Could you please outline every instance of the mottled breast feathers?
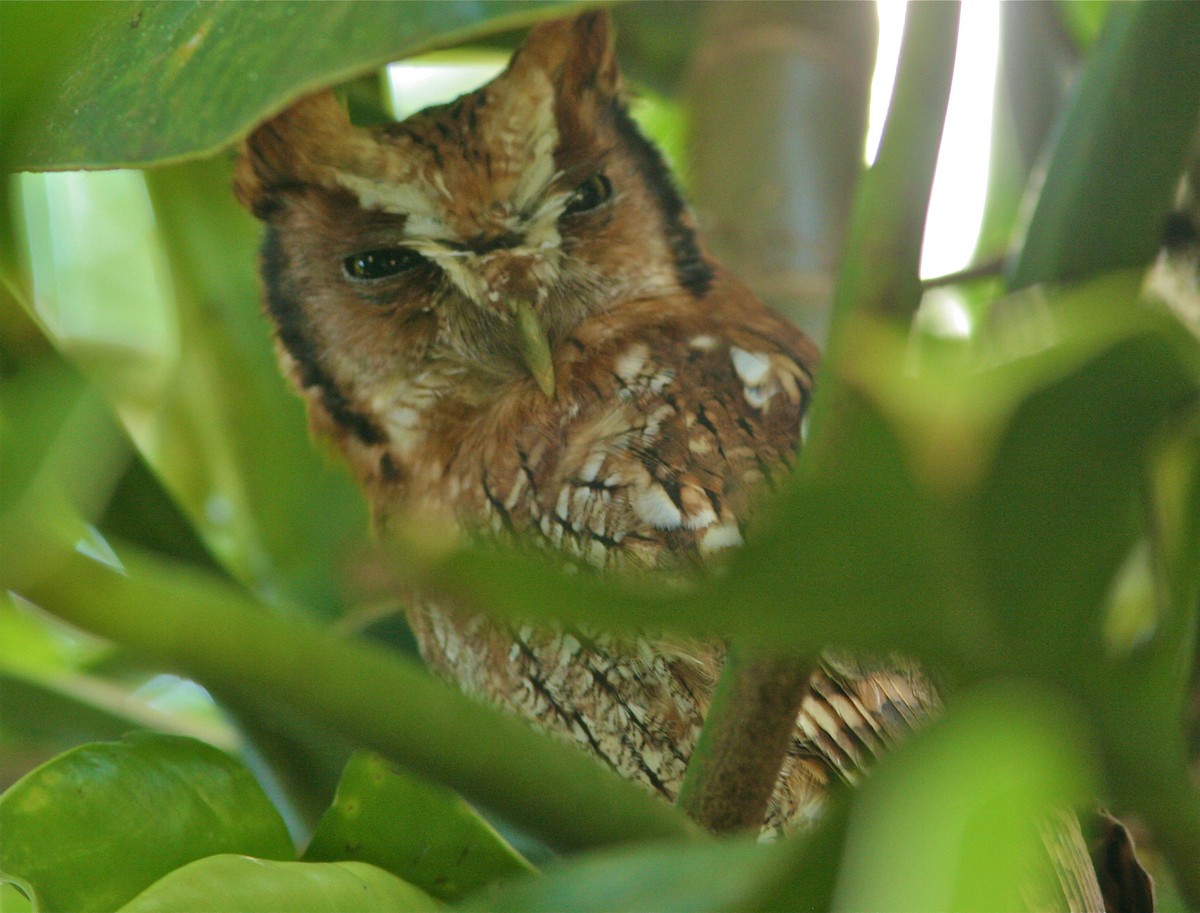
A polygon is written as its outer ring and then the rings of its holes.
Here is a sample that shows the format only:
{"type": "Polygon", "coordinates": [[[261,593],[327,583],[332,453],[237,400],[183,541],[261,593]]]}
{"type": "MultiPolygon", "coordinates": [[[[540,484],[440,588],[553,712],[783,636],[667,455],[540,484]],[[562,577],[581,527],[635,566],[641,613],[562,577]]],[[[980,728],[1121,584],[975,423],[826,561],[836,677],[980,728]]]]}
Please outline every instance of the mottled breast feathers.
{"type": "MultiPolygon", "coordinates": [[[[681,571],[739,543],[756,501],[789,470],[795,455],[818,361],[816,346],[708,257],[659,151],[641,134],[625,108],[607,14],[595,12],[535,27],[504,73],[478,91],[395,124],[369,130],[352,125],[329,92],[306,98],[258,128],[246,141],[235,184],[239,199],[268,225],[262,260],[266,306],[275,326],[282,365],[307,401],[312,426],[340,448],[382,523],[411,511],[438,514],[472,534],[494,535],[554,551],[590,568],[681,571]]],[[[506,625],[416,592],[408,613],[422,653],[435,671],[586,750],[670,800],[677,792],[722,663],[723,647],[653,634],[622,638],[600,631],[506,625]]],[[[778,828],[811,817],[829,780],[852,778],[859,767],[937,702],[923,677],[900,663],[865,674],[833,659],[813,682],[767,823],[778,828]]]]}

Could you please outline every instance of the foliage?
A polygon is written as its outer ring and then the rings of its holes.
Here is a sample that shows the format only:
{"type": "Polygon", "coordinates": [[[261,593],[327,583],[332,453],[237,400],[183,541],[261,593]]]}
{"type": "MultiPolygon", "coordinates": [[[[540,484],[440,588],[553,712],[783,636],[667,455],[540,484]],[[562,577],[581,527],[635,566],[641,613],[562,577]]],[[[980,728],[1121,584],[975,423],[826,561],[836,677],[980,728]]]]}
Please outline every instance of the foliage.
{"type": "MultiPolygon", "coordinates": [[[[863,176],[841,276],[834,334],[802,463],[724,573],[684,590],[564,577],[530,559],[480,550],[446,551],[413,530],[387,553],[368,544],[358,493],[305,439],[302,411],[277,375],[253,277],[255,226],[231,201],[228,146],[262,116],[317,86],[369,74],[390,58],[500,32],[561,10],[536,4],[146,4],[0,4],[1,25],[30,37],[3,59],[4,162],[29,170],[155,165],[149,172],[16,178],[6,186],[0,246],[0,585],[12,595],[0,608],[6,791],[0,799],[0,904],[49,910],[420,909],[928,909],[1014,909],[1032,820],[1050,806],[1085,806],[1092,796],[1144,819],[1190,904],[1200,907],[1200,805],[1182,732],[1200,608],[1200,339],[1139,288],[1200,112],[1200,5],[1122,5],[1110,10],[1021,226],[1015,228],[1011,287],[970,339],[937,339],[907,330],[917,300],[916,249],[940,111],[912,78],[902,88],[879,166],[863,176]],[[396,580],[459,590],[505,614],[743,638],[809,656],[828,646],[911,653],[947,682],[947,718],[899,749],[858,791],[838,797],[814,832],[773,844],[703,840],[684,818],[585,758],[429,680],[390,626],[396,580]],[[164,669],[193,677],[213,698],[177,683],[148,699],[164,669]],[[171,733],[105,741],[147,727],[171,733]],[[541,874],[476,809],[539,863],[541,874]],[[307,849],[299,858],[282,822],[307,849]]],[[[617,11],[630,33],[670,21],[678,8],[647,4],[617,11]]],[[[946,40],[928,17],[906,55],[945,63],[946,40]]],[[[647,66],[662,85],[662,53],[647,66]]]]}

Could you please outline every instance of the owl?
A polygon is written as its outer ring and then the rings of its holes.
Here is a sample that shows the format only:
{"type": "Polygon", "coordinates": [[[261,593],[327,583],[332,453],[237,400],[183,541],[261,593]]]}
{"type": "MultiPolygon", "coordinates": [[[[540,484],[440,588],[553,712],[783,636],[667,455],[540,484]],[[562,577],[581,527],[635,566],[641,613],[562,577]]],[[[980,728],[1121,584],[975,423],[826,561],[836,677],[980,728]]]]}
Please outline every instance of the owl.
{"type": "MultiPolygon", "coordinates": [[[[274,325],[281,365],[306,402],[312,429],[334,443],[358,480],[380,526],[404,516],[436,517],[466,532],[547,550],[596,573],[699,574],[724,551],[739,546],[756,502],[786,474],[795,456],[818,362],[818,349],[709,256],[660,152],[641,133],[626,107],[606,13],[591,12],[535,26],[504,72],[478,90],[385,127],[357,128],[328,92],[312,95],[257,128],[244,143],[234,185],[239,200],[266,225],[261,262],[266,310],[274,325]]],[[[670,801],[676,797],[723,662],[723,645],[647,633],[638,636],[581,628],[511,624],[415,592],[407,610],[421,652],[431,669],[465,689],[592,753],[616,771],[670,801]]],[[[813,818],[831,781],[853,780],[870,760],[937,708],[936,691],[919,672],[899,661],[863,666],[831,654],[813,674],[764,824],[779,831],[813,818]]]]}

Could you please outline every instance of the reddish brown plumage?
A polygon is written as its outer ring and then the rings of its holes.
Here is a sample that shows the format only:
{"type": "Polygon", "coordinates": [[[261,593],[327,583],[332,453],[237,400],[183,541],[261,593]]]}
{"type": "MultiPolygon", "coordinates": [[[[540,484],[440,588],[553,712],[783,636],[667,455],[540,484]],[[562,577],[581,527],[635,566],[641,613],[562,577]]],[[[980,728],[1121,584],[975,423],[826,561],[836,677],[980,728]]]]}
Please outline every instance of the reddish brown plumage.
{"type": "MultiPolygon", "coordinates": [[[[592,568],[692,572],[714,553],[737,544],[757,498],[793,461],[818,359],[814,345],[706,256],[658,152],[637,132],[624,107],[605,13],[539,25],[500,78],[460,100],[374,131],[353,128],[328,93],[311,97],[261,127],[248,139],[236,177],[238,198],[269,225],[263,260],[267,308],[275,323],[283,365],[307,400],[313,427],[339,445],[381,521],[412,511],[564,553],[592,568]],[[355,274],[382,261],[404,267],[366,280],[355,274]]],[[[656,636],[619,639],[603,632],[512,627],[417,595],[409,611],[413,630],[433,670],[581,746],[670,800],[675,797],[722,662],[722,646],[656,636]]],[[[864,669],[833,657],[814,678],[767,822],[775,828],[809,818],[830,778],[849,778],[937,703],[922,676],[898,662],[864,669]]]]}

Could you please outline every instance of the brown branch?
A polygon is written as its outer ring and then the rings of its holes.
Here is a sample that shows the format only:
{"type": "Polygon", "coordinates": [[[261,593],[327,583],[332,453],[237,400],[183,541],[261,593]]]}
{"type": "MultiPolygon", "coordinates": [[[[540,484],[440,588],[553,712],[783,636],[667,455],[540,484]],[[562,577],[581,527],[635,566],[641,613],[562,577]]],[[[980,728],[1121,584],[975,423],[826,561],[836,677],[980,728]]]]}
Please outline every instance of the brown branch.
{"type": "Polygon", "coordinates": [[[812,667],[794,658],[784,658],[756,649],[736,646],[731,648],[678,797],[678,806],[703,827],[716,834],[760,829],[763,825],[769,802],[795,732],[797,717],[812,667]]]}

